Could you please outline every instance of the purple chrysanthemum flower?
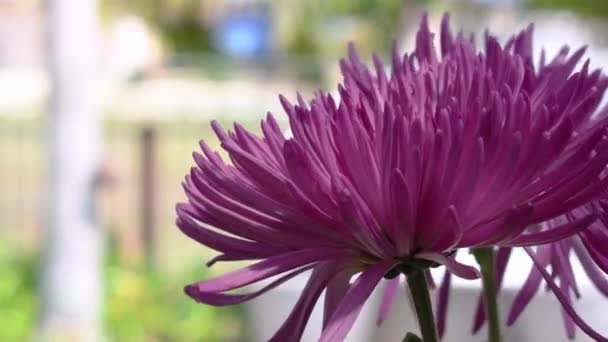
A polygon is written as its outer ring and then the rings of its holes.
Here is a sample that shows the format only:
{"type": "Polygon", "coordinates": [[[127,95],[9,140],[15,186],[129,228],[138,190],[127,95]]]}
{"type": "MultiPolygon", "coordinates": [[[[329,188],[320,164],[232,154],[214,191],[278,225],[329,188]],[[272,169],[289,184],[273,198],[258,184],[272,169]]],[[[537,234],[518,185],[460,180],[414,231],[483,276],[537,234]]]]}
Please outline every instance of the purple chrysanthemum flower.
{"type": "Polygon", "coordinates": [[[339,100],[321,91],[309,104],[299,97],[296,105],[281,97],[294,137],[286,140],[272,115],[261,122],[263,137],[257,137],[236,124],[233,132],[226,132],[216,123],[211,124],[232,163],[228,163],[201,141],[202,154],[194,153],[196,164],[183,184],[189,200],[177,206],[177,224],[185,234],[220,253],[214,261],[259,260],[254,264],[222,276],[188,285],[185,292],[197,301],[213,305],[229,305],[247,301],[310,269],[312,274],[293,310],[271,341],[298,341],[321,293],[326,292],[322,341],[340,341],[347,335],[369,295],[383,278],[443,264],[451,274],[469,279],[478,277],[478,270],[455,261],[454,254],[459,248],[534,246],[563,240],[588,228],[596,219],[596,213],[586,213],[549,229],[531,231],[526,228],[562,216],[598,197],[608,182],[604,172],[608,157],[605,119],[592,117],[607,83],[599,72],[588,72],[588,65],[572,76],[582,51],[569,56],[564,52],[555,61],[536,70],[531,61],[530,35],[523,34],[502,47],[493,36],[486,36],[485,49],[479,52],[471,41],[451,34],[445,17],[441,33],[441,56],[437,55],[425,17],[422,23],[413,55],[393,55],[391,75],[387,75],[379,58],[374,57],[374,71],[367,69],[351,47],[348,59],[340,61],[344,79],[339,88],[339,100]],[[229,294],[233,290],[273,277],[278,278],[252,294],[229,294]]]}
{"type": "MultiPolygon", "coordinates": [[[[564,321],[568,337],[575,338],[575,324],[584,325],[587,333],[591,331],[571,308],[573,294],[577,299],[580,295],[570,260],[571,253],[577,257],[592,282],[600,292],[608,297],[608,248],[608,204],[605,193],[601,199],[581,206],[564,215],[547,220],[530,228],[529,231],[547,231],[576,221],[584,217],[596,216],[598,220],[594,222],[586,229],[571,237],[540,246],[537,250],[535,263],[526,282],[520,290],[512,306],[507,321],[508,326],[513,324],[523,311],[537,291],[543,278],[548,282],[547,289],[555,291],[559,300],[563,305],[564,321]],[[551,275],[544,270],[547,266],[551,266],[551,275]],[[558,285],[550,279],[558,280],[558,285]]],[[[568,98],[562,98],[562,106],[566,102],[578,101],[582,103],[587,101],[585,110],[589,123],[578,126],[576,134],[587,134],[593,131],[606,120],[607,108],[597,114],[594,120],[590,120],[607,85],[607,79],[598,71],[589,74],[587,61],[581,71],[572,75],[573,68],[583,56],[584,48],[568,56],[569,48],[565,46],[551,62],[546,63],[544,53],[538,66],[534,67],[531,59],[532,51],[533,26],[531,24],[527,29],[508,40],[504,48],[521,57],[530,65],[537,79],[541,79],[552,73],[564,73],[558,84],[541,82],[537,82],[526,90],[533,96],[537,93],[547,93],[547,87],[552,87],[550,96],[558,97],[565,91],[569,92],[568,98]],[[584,88],[579,82],[588,82],[584,88]]],[[[451,275],[446,272],[438,291],[437,317],[440,334],[444,334],[451,275]]],[[[496,251],[495,265],[497,286],[499,290],[512,251],[512,247],[498,247],[496,251]]],[[[398,279],[387,285],[379,316],[380,323],[386,315],[393,300],[398,279]]],[[[480,295],[472,329],[474,333],[478,332],[486,320],[483,297],[480,295]]],[[[444,33],[449,32],[447,26],[447,17],[442,24],[444,33]]],[[[602,339],[595,332],[590,333],[597,339],[602,339]]],[[[540,107],[548,104],[539,102],[540,107]]]]}

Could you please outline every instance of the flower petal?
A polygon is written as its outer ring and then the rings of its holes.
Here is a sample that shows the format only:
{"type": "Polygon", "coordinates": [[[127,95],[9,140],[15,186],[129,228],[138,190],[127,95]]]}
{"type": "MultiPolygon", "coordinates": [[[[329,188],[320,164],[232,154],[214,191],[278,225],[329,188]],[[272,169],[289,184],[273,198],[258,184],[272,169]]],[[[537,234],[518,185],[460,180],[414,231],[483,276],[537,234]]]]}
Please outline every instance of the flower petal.
{"type": "MultiPolygon", "coordinates": [[[[513,324],[521,314],[532,299],[537,291],[541,283],[542,277],[537,266],[532,268],[524,284],[520,289],[512,303],[507,320],[507,327],[513,324]]],[[[550,259],[550,246],[543,246],[539,248],[538,264],[544,267],[548,266],[550,259]]]]}
{"type": "Polygon", "coordinates": [[[439,289],[436,318],[437,322],[437,327],[440,338],[442,338],[445,332],[447,318],[447,314],[449,301],[449,297],[451,281],[451,273],[446,269],[442,282],[439,289]]]}
{"type": "Polygon", "coordinates": [[[177,206],[178,218],[175,223],[183,233],[198,242],[212,249],[226,253],[243,255],[243,260],[248,258],[253,259],[269,256],[274,253],[281,252],[281,248],[276,249],[270,248],[263,249],[258,242],[231,237],[206,228],[202,225],[197,223],[189,217],[188,204],[180,204],[177,206]]]}
{"type": "Polygon", "coordinates": [[[500,243],[501,246],[508,247],[513,247],[532,246],[545,244],[555,242],[571,236],[587,228],[597,219],[597,215],[589,215],[571,222],[569,222],[560,226],[548,229],[535,233],[530,233],[521,235],[510,241],[505,243],[500,243]]]}
{"type": "Polygon", "coordinates": [[[608,279],[604,273],[599,269],[584,247],[579,241],[574,241],[573,246],[574,250],[579,259],[584,270],[594,284],[600,292],[607,296],[608,296],[608,279]]]}
{"type": "Polygon", "coordinates": [[[342,341],[346,336],[355,322],[364,304],[378,283],[388,271],[390,271],[398,262],[394,260],[384,260],[364,270],[353,284],[347,293],[331,318],[326,328],[324,329],[319,342],[325,342],[342,341]]]}
{"type": "MultiPolygon", "coordinates": [[[[583,233],[579,235],[584,245],[587,249],[587,251],[598,267],[604,272],[608,274],[608,251],[606,251],[607,247],[605,246],[602,247],[602,251],[607,254],[603,254],[595,248],[595,242],[588,235],[583,232],[583,233]]],[[[602,246],[597,246],[600,247],[602,246]]]]}
{"type": "Polygon", "coordinates": [[[313,248],[309,249],[286,253],[266,259],[242,269],[231,272],[219,277],[198,282],[187,286],[186,291],[189,294],[194,294],[202,292],[222,292],[231,290],[242,287],[261,280],[266,279],[290,270],[316,262],[324,260],[341,258],[348,254],[344,251],[326,248],[313,248]]]}
{"type": "Polygon", "coordinates": [[[390,311],[395,300],[396,292],[399,286],[400,280],[400,275],[387,282],[383,292],[381,304],[380,306],[376,323],[378,327],[384,322],[390,311]]]}
{"type": "Polygon", "coordinates": [[[556,296],[563,308],[570,316],[576,325],[589,336],[597,341],[607,342],[608,338],[603,336],[596,331],[584,322],[584,321],[576,312],[570,304],[568,299],[565,294],[561,291],[559,287],[553,280],[550,274],[546,270],[534,251],[529,247],[524,247],[525,250],[531,258],[540,273],[547,283],[547,284],[556,296]]]}
{"type": "Polygon", "coordinates": [[[196,291],[196,287],[187,287],[186,290],[187,294],[198,302],[216,306],[224,306],[238,304],[255,298],[273,289],[300,274],[313,268],[313,266],[307,266],[295,270],[285,275],[265,286],[261,289],[252,293],[235,295],[233,294],[227,294],[215,292],[206,292],[196,291]]]}
{"type": "Polygon", "coordinates": [[[341,272],[333,277],[333,278],[329,283],[326,290],[325,294],[325,298],[323,320],[323,328],[325,328],[329,320],[342,300],[344,296],[347,292],[350,286],[350,280],[354,272],[352,269],[348,269],[341,272]]]}
{"type": "Polygon", "coordinates": [[[418,253],[415,258],[418,258],[433,261],[443,265],[447,268],[449,272],[459,277],[470,280],[477,279],[481,276],[479,272],[476,268],[461,263],[452,258],[439,253],[418,253]]]}
{"type": "Polygon", "coordinates": [[[314,269],[297,302],[287,318],[275,334],[269,340],[269,342],[299,341],[305,328],[307,322],[320,296],[334,276],[341,270],[339,263],[333,262],[320,262],[314,269]]]}

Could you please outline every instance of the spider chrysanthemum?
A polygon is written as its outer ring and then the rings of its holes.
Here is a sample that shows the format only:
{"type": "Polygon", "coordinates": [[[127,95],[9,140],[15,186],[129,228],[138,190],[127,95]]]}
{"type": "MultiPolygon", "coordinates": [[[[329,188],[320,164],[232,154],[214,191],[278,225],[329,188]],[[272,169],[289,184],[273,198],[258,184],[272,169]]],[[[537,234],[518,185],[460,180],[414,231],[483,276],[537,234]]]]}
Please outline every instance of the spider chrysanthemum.
{"type": "Polygon", "coordinates": [[[369,295],[383,278],[441,265],[457,277],[478,278],[477,269],[457,262],[453,255],[459,248],[532,246],[561,240],[588,228],[598,216],[590,211],[549,229],[534,232],[526,228],[565,214],[598,197],[608,181],[604,171],[608,159],[606,119],[592,116],[607,85],[603,74],[589,71],[587,64],[573,74],[582,52],[561,54],[538,72],[531,61],[530,35],[521,34],[502,47],[494,37],[486,35],[485,48],[480,50],[468,39],[450,34],[446,16],[441,31],[438,54],[425,18],[418,32],[415,51],[410,55],[399,55],[395,48],[389,75],[380,59],[374,56],[372,70],[359,60],[353,48],[340,66],[344,78],[336,97],[320,91],[309,103],[299,97],[296,105],[281,97],[293,136],[287,140],[271,114],[261,124],[263,136],[259,137],[236,125],[230,133],[214,122],[213,128],[230,159],[228,163],[201,141],[202,154],[194,153],[195,165],[183,184],[189,200],[178,205],[178,226],[188,236],[220,253],[213,261],[254,260],[252,265],[216,278],[188,285],[185,292],[199,302],[215,305],[236,304],[251,299],[310,269],[312,273],[292,312],[273,337],[275,341],[298,341],[320,295],[326,291],[322,341],[340,341],[347,335],[369,295]],[[259,291],[249,294],[234,294],[229,292],[269,278],[274,280],[259,291]]]}

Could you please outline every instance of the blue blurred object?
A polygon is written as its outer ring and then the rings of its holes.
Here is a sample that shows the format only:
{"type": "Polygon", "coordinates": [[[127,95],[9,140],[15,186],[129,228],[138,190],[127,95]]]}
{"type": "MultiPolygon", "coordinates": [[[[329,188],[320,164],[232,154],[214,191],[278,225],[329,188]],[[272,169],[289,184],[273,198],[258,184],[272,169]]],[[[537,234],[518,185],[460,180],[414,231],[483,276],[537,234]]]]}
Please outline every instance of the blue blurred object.
{"type": "Polygon", "coordinates": [[[231,12],[218,21],[213,33],[214,42],[218,50],[231,57],[239,59],[259,59],[268,56],[270,48],[271,32],[270,20],[268,11],[266,7],[251,7],[231,12]]]}

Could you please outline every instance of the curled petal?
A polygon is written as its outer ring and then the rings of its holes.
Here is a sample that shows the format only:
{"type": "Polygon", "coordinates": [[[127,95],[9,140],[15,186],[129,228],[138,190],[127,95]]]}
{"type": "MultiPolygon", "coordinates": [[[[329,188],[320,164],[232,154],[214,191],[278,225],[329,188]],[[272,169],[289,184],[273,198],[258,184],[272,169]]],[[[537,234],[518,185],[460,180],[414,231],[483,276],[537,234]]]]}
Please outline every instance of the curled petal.
{"type": "Polygon", "coordinates": [[[480,273],[476,268],[457,262],[454,258],[445,256],[439,253],[420,253],[415,256],[418,258],[436,262],[445,266],[449,272],[453,274],[462,278],[471,280],[480,278],[480,273]]]}

